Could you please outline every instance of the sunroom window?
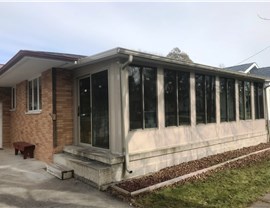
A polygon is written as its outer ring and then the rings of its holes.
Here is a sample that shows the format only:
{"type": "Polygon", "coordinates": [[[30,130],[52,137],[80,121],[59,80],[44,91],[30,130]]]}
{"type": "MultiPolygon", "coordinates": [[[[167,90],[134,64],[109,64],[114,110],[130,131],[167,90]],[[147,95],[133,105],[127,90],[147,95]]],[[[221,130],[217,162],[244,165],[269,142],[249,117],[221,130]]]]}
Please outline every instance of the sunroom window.
{"type": "Polygon", "coordinates": [[[129,79],[128,77],[129,84],[129,108],[130,126],[130,130],[136,129],[153,128],[157,127],[157,73],[155,68],[140,66],[132,66],[128,70],[129,79]]]}
{"type": "Polygon", "coordinates": [[[189,125],[190,123],[190,81],[189,83],[190,74],[187,72],[182,72],[171,70],[166,70],[168,69],[164,70],[164,87],[165,109],[165,124],[166,126],[170,126],[189,125]]]}
{"type": "Polygon", "coordinates": [[[251,83],[248,81],[240,81],[238,82],[239,94],[239,110],[240,120],[244,120],[251,119],[251,83]]]}
{"type": "Polygon", "coordinates": [[[29,81],[28,82],[28,111],[38,111],[42,109],[41,95],[41,79],[40,77],[29,81]]]}
{"type": "Polygon", "coordinates": [[[235,81],[234,79],[222,78],[221,76],[220,81],[220,114],[221,120],[222,122],[227,121],[234,121],[236,120],[235,115],[236,110],[235,103],[235,81]]]}
{"type": "Polygon", "coordinates": [[[258,119],[264,118],[264,112],[263,95],[263,83],[260,83],[254,82],[254,96],[255,112],[255,118],[258,119]]]}
{"type": "Polygon", "coordinates": [[[196,74],[195,76],[196,98],[196,122],[197,124],[202,123],[215,123],[216,121],[216,107],[215,86],[215,77],[213,76],[200,74],[196,74]]]}

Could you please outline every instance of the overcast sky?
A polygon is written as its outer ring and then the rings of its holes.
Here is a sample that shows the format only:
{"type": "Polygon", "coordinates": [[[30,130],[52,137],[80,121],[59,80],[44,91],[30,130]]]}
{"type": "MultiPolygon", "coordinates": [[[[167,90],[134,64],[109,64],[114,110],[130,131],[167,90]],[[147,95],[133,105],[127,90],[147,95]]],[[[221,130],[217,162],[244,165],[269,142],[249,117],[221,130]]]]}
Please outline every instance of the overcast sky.
{"type": "MultiPolygon", "coordinates": [[[[107,3],[69,3],[0,3],[0,36],[1,44],[0,63],[5,63],[21,49],[70,53],[85,55],[90,55],[117,47],[123,47],[166,56],[172,48],[177,47],[188,54],[194,62],[214,66],[224,65],[228,66],[235,65],[270,45],[270,20],[263,20],[257,16],[270,19],[270,3],[107,3]]],[[[270,47],[256,56],[243,63],[256,62],[261,67],[270,66],[270,47]]]]}

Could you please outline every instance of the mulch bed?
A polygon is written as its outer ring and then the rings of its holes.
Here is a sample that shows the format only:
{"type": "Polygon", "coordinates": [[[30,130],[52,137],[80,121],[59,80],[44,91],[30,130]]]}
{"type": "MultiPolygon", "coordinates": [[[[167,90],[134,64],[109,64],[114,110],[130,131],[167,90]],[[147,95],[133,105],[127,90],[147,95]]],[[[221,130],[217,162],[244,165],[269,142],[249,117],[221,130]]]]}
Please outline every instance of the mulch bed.
{"type": "MultiPolygon", "coordinates": [[[[198,160],[181,163],[181,164],[165,168],[157,172],[145,176],[124,181],[117,184],[117,186],[130,192],[131,192],[162,182],[193,172],[215,165],[238,157],[257,151],[265,149],[270,147],[270,143],[262,143],[255,146],[247,147],[210,156],[202,158],[198,160]]],[[[238,161],[233,162],[225,165],[212,171],[192,177],[181,182],[180,183],[206,177],[210,174],[225,168],[233,168],[251,165],[266,158],[270,158],[270,151],[267,151],[260,154],[252,155],[238,161]]]]}

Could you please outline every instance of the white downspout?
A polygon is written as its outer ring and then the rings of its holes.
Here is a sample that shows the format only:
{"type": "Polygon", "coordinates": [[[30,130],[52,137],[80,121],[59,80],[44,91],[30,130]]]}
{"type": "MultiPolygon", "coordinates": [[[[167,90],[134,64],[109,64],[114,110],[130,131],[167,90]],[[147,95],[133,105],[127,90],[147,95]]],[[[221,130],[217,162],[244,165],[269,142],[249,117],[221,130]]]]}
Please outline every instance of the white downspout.
{"type": "Polygon", "coordinates": [[[125,131],[126,127],[125,123],[124,108],[123,110],[124,105],[125,97],[123,86],[123,82],[122,78],[123,78],[122,72],[133,60],[133,56],[131,55],[129,55],[129,57],[128,61],[121,65],[120,70],[120,82],[121,100],[121,127],[122,131],[121,133],[122,137],[122,141],[125,158],[124,157],[125,165],[125,170],[130,174],[134,171],[130,170],[129,169],[129,149],[127,140],[125,135],[125,131]]]}
{"type": "Polygon", "coordinates": [[[267,123],[266,121],[267,126],[268,140],[269,143],[270,141],[269,134],[270,134],[269,119],[269,111],[268,107],[269,105],[269,101],[268,103],[269,96],[267,92],[267,88],[269,88],[270,86],[269,82],[267,87],[266,85],[264,88],[265,92],[265,96],[266,110],[266,115],[267,123]]]}

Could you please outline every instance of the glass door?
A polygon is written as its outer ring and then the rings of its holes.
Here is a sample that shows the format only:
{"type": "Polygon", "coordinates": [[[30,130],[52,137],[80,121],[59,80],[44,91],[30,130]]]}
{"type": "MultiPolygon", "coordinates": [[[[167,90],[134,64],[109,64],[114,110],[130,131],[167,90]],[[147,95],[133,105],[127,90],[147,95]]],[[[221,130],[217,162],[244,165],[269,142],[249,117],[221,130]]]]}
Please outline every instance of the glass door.
{"type": "Polygon", "coordinates": [[[80,143],[89,144],[95,147],[104,148],[109,149],[109,136],[108,99],[108,74],[107,70],[105,71],[99,72],[91,75],[91,77],[84,78],[79,80],[79,125],[80,139],[80,143]]]}
{"type": "Polygon", "coordinates": [[[91,104],[90,81],[90,77],[88,77],[79,80],[79,109],[78,107],[79,115],[79,129],[80,139],[80,143],[91,144],[91,104]]]}

